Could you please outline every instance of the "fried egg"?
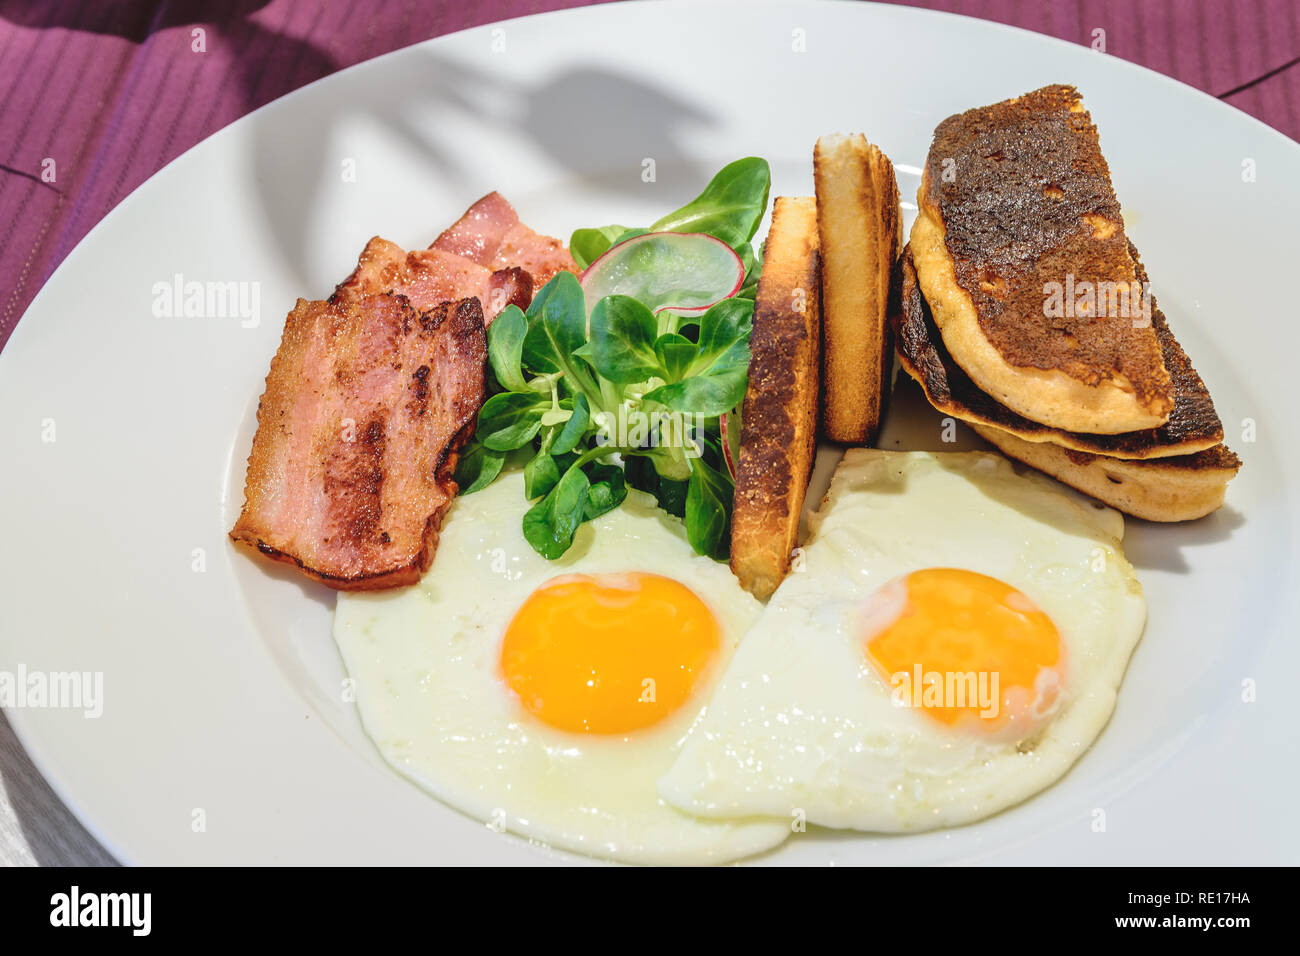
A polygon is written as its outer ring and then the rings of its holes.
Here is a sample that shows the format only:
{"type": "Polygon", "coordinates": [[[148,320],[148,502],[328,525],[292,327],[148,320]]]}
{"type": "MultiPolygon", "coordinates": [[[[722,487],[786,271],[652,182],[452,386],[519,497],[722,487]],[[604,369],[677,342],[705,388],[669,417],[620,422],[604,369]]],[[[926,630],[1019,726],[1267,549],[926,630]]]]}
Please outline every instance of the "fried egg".
{"type": "Polygon", "coordinates": [[[726,862],[776,845],[791,832],[785,820],[701,820],[667,805],[657,794],[657,779],[668,770],[742,637],[757,618],[762,606],[741,588],[727,566],[694,554],[681,521],[659,510],[651,496],[632,490],[623,505],[581,526],[571,549],[555,562],[535,554],[520,532],[525,499],[521,473],[515,472],[454,503],[444,523],[434,564],[420,584],[397,592],[339,594],[334,629],[365,729],[387,762],[424,789],[489,826],[557,847],[628,862],[676,864],[726,862]]]}
{"type": "Polygon", "coordinates": [[[1123,518],[1033,473],[1018,473],[1006,459],[984,452],[933,454],[856,449],[848,451],[812,524],[812,538],[736,655],[703,717],[659,787],[672,805],[707,818],[771,816],[832,827],[881,832],[919,831],[975,821],[1021,801],[1057,780],[1089,746],[1109,719],[1124,671],[1146,621],[1142,590],[1120,548],[1123,518]]]}

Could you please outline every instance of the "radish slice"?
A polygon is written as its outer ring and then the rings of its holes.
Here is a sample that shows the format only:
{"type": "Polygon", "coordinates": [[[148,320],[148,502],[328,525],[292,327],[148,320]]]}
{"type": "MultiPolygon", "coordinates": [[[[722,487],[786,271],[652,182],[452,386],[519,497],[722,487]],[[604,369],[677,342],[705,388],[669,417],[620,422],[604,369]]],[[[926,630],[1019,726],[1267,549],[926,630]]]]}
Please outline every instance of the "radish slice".
{"type": "Polygon", "coordinates": [[[713,236],[701,233],[652,232],[633,237],[612,247],[594,261],[580,277],[589,313],[603,297],[615,294],[631,296],[656,313],[668,310],[684,315],[701,314],[717,302],[735,295],[743,285],[745,272],[743,262],[731,247],[713,236]]]}

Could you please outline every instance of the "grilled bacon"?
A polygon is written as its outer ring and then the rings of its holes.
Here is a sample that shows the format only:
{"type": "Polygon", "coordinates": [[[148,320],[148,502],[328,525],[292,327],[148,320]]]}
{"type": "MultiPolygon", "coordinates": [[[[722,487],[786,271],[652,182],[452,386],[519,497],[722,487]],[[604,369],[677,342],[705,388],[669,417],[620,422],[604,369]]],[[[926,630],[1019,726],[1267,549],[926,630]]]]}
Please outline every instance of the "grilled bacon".
{"type": "Polygon", "coordinates": [[[343,285],[328,301],[299,301],[287,319],[258,410],[258,427],[248,465],[244,507],[230,537],[273,559],[293,563],[311,577],[340,590],[367,590],[414,584],[431,565],[443,514],[458,490],[452,477],[459,449],[468,438],[485,395],[486,341],[482,307],[477,297],[463,297],[422,312],[404,294],[365,294],[365,277],[343,285]]]}
{"type": "Polygon", "coordinates": [[[359,258],[357,268],[338,288],[366,295],[376,295],[388,292],[404,295],[416,311],[427,311],[445,302],[472,296],[480,300],[486,325],[507,305],[515,304],[524,309],[530,304],[534,287],[531,275],[516,266],[493,271],[459,255],[436,249],[407,252],[394,243],[377,236],[369,241],[359,258]]]}
{"type": "Polygon", "coordinates": [[[537,233],[519,221],[516,211],[498,192],[492,192],[475,202],[458,221],[442,233],[430,247],[466,258],[484,267],[495,270],[516,266],[531,274],[535,288],[539,288],[560,271],[579,272],[576,264],[560,240],[537,233]]]}
{"type": "Polygon", "coordinates": [[[379,236],[369,240],[354,270],[327,301],[300,301],[288,317],[258,410],[258,427],[248,465],[243,510],[231,538],[276,560],[292,563],[309,576],[340,590],[367,590],[415,584],[432,563],[443,514],[458,490],[452,477],[459,449],[471,434],[485,394],[486,325],[510,303],[526,309],[535,291],[560,270],[577,268],[559,240],[539,235],[519,222],[514,208],[495,192],[476,203],[428,249],[409,252],[379,236]]]}

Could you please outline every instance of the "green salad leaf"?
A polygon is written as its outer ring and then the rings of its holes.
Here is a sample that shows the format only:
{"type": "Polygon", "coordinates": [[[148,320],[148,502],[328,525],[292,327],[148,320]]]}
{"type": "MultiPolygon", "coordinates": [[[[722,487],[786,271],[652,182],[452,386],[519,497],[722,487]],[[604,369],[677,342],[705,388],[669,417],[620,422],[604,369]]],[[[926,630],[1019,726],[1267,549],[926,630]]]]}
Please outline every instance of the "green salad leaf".
{"type": "Polygon", "coordinates": [[[542,413],[547,407],[545,398],[533,392],[522,393],[506,391],[491,396],[480,409],[476,437],[485,447],[494,451],[509,451],[526,445],[540,430],[542,413]]]}
{"type": "Polygon", "coordinates": [[[571,416],[563,423],[550,448],[552,454],[561,454],[571,452],[577,447],[590,426],[590,409],[586,395],[580,394],[575,397],[571,416]]]}
{"type": "Polygon", "coordinates": [[[536,294],[526,313],[529,324],[523,341],[522,361],[537,373],[561,373],[575,390],[594,398],[598,392],[590,367],[578,357],[577,353],[585,343],[587,320],[584,295],[576,277],[570,272],[560,272],[536,294]]]}
{"type": "Polygon", "coordinates": [[[686,496],[685,518],[688,538],[697,552],[720,560],[726,558],[729,552],[730,515],[734,486],[726,475],[712,468],[698,459],[692,466],[686,496]]]}
{"type": "Polygon", "coordinates": [[[461,494],[470,494],[488,486],[500,475],[507,453],[489,449],[473,438],[460,453],[454,477],[461,494]]]}
{"type": "Polygon", "coordinates": [[[571,546],[573,537],[583,520],[590,484],[588,477],[580,468],[571,467],[542,500],[529,509],[523,517],[522,528],[525,539],[542,556],[552,560],[561,556],[571,546]]]}
{"type": "Polygon", "coordinates": [[[770,189],[770,169],[766,160],[758,157],[747,157],[732,162],[719,171],[696,198],[646,228],[626,228],[616,225],[575,230],[570,241],[570,251],[579,267],[585,270],[597,259],[615,245],[646,232],[659,231],[709,234],[732,246],[740,256],[746,270],[746,280],[740,294],[753,299],[762,259],[750,244],[766,211],[770,189]]]}
{"type": "Polygon", "coordinates": [[[572,234],[570,242],[570,252],[579,268],[585,269],[629,231],[626,227],[619,225],[612,225],[598,228],[580,228],[572,234]]]}
{"type": "Polygon", "coordinates": [[[701,317],[695,353],[682,373],[666,384],[644,395],[646,401],[657,401],[676,411],[693,411],[709,416],[722,415],[738,405],[743,398],[747,382],[750,322],[754,305],[752,300],[733,298],[718,303],[701,317]]]}
{"type": "MultiPolygon", "coordinates": [[[[475,437],[462,452],[455,475],[463,495],[477,491],[497,479],[510,452],[528,449],[523,471],[525,496],[532,503],[521,520],[524,537],[538,553],[553,560],[568,550],[580,525],[621,505],[631,487],[650,493],[664,510],[683,519],[694,550],[719,560],[727,558],[734,487],[722,454],[720,416],[738,409],[746,389],[753,302],[752,287],[761,264],[750,243],[766,209],[770,180],[766,161],[747,157],[723,168],[696,199],[652,225],[652,232],[706,233],[736,250],[746,271],[743,292],[686,317],[663,305],[675,282],[689,281],[680,267],[694,252],[646,244],[646,255],[627,256],[628,289],[654,290],[651,302],[626,294],[603,295],[590,304],[576,275],[562,271],[540,289],[526,311],[509,305],[487,330],[491,396],[480,409],[475,437]]],[[[570,252],[584,268],[618,243],[649,230],[612,225],[575,231],[570,252]]]]}
{"type": "Polygon", "coordinates": [[[624,469],[616,465],[608,464],[595,464],[589,470],[589,487],[586,502],[584,506],[584,520],[590,520],[611,510],[623,502],[627,495],[627,487],[624,469]]]}
{"type": "Polygon", "coordinates": [[[698,345],[679,332],[669,332],[657,337],[654,343],[654,348],[656,359],[667,381],[676,382],[682,378],[695,360],[698,349],[698,345]]]}
{"type": "Polygon", "coordinates": [[[717,173],[696,199],[652,224],[649,231],[667,231],[708,233],[735,247],[748,244],[754,235],[766,211],[770,186],[770,171],[766,161],[756,157],[747,157],[730,163],[717,173]]]}
{"type": "Polygon", "coordinates": [[[527,392],[528,388],[522,376],[522,354],[524,339],[528,326],[527,318],[517,305],[510,304],[498,315],[491,325],[488,340],[488,355],[491,368],[497,380],[504,388],[518,392],[527,392]]]}
{"type": "Polygon", "coordinates": [[[629,296],[611,295],[599,301],[591,313],[591,337],[586,352],[596,372],[611,382],[624,385],[644,381],[663,372],[655,347],[657,327],[656,318],[647,306],[629,296]]]}
{"type": "Polygon", "coordinates": [[[549,451],[542,449],[524,467],[525,498],[532,500],[547,495],[561,479],[561,473],[555,457],[549,451]]]}

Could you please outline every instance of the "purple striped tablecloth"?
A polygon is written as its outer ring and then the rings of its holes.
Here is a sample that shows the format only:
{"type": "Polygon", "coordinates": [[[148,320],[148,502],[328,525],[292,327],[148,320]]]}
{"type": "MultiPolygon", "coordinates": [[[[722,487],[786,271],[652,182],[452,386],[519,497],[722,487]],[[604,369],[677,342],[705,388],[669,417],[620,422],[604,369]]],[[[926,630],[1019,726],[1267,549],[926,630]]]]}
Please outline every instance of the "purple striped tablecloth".
{"type": "MultiPolygon", "coordinates": [[[[217,5],[189,0],[0,0],[0,260],[0,349],[41,285],[84,235],[129,193],[177,155],[249,111],[318,78],[383,53],[456,30],[522,15],[582,5],[584,0],[388,0],[233,0],[217,5]],[[205,51],[192,50],[192,29],[205,30],[205,51]]],[[[1300,3],[1291,0],[1053,0],[907,0],[910,4],[1012,24],[1081,44],[1092,44],[1095,30],[1105,30],[1105,52],[1153,68],[1235,105],[1293,138],[1300,138],[1300,3]]],[[[100,863],[112,860],[73,820],[31,765],[0,714],[0,865],[30,863],[100,863]]]]}
{"type": "MultiPolygon", "coordinates": [[[[582,0],[480,0],[474,3],[337,0],[231,0],[228,15],[214,20],[210,4],[180,0],[122,0],[110,4],[84,0],[0,0],[0,222],[0,348],[38,289],[79,240],[121,200],[167,162],[223,126],[276,97],[344,67],[427,38],[508,17],[580,5],[582,0]],[[206,30],[204,53],[192,52],[191,31],[198,25],[206,30]]],[[[1294,0],[1056,0],[1050,4],[1017,0],[921,0],[912,4],[1010,23],[1087,45],[1097,30],[1105,30],[1106,52],[1158,70],[1228,101],[1296,139],[1300,134],[1300,7],[1294,0]]]]}

